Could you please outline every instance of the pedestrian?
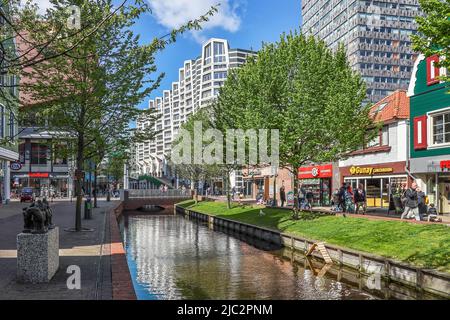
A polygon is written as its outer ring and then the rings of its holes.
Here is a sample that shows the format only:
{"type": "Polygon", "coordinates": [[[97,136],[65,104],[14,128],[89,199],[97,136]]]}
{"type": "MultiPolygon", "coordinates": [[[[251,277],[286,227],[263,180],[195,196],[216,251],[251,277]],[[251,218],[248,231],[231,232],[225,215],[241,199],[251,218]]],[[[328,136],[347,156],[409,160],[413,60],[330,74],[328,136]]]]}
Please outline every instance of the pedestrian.
{"type": "Polygon", "coordinates": [[[355,212],[354,211],[354,196],[352,188],[350,184],[346,187],[344,198],[345,196],[345,202],[346,212],[351,213],[355,212]]]}
{"type": "Polygon", "coordinates": [[[344,182],[339,190],[339,195],[338,193],[339,201],[339,206],[342,210],[343,213],[347,212],[346,211],[346,207],[345,196],[347,188],[347,184],[344,182]]]}
{"type": "Polygon", "coordinates": [[[301,184],[298,193],[298,200],[299,208],[302,209],[304,208],[305,204],[305,200],[306,192],[302,185],[301,184]]]}
{"type": "Polygon", "coordinates": [[[339,205],[340,204],[339,193],[339,189],[336,189],[333,194],[332,203],[332,210],[333,212],[337,212],[341,211],[341,209],[339,205]]]}
{"type": "Polygon", "coordinates": [[[363,210],[363,215],[365,215],[367,206],[366,205],[366,192],[362,183],[360,183],[355,191],[354,197],[355,207],[355,214],[359,214],[358,213],[361,206],[363,210]]]}
{"type": "Polygon", "coordinates": [[[427,215],[427,221],[440,222],[442,222],[442,219],[438,218],[438,214],[434,204],[432,203],[431,203],[428,210],[427,215]]]}
{"type": "Polygon", "coordinates": [[[416,190],[417,191],[418,203],[418,207],[420,220],[423,220],[423,216],[427,214],[427,213],[426,194],[418,187],[416,190]]]}
{"type": "Polygon", "coordinates": [[[284,207],[284,203],[286,202],[286,196],[284,182],[283,180],[282,185],[280,188],[280,193],[281,207],[284,207]]]}
{"type": "Polygon", "coordinates": [[[309,189],[306,194],[306,202],[305,209],[307,205],[309,209],[311,211],[312,211],[313,203],[314,196],[312,188],[309,188],[309,189]]]}
{"type": "Polygon", "coordinates": [[[401,220],[402,219],[408,218],[407,219],[414,217],[417,221],[421,221],[420,220],[418,205],[418,201],[417,186],[416,182],[413,182],[410,188],[406,189],[402,199],[405,205],[405,209],[401,216],[401,220]]]}

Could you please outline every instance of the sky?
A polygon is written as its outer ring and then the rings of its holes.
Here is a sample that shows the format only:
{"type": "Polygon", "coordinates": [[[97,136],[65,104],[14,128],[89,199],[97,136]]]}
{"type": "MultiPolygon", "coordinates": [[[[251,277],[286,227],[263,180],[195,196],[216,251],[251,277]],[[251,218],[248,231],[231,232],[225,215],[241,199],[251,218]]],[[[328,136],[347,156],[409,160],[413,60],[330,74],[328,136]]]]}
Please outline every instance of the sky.
{"type": "Polygon", "coordinates": [[[178,80],[178,69],[182,67],[185,60],[197,58],[201,53],[201,44],[209,38],[224,38],[228,40],[231,48],[251,49],[256,50],[260,49],[262,42],[273,42],[278,40],[281,33],[300,28],[301,20],[301,0],[148,0],[152,9],[152,15],[143,16],[134,27],[134,31],[141,35],[143,43],[148,43],[153,37],[165,35],[168,31],[202,15],[213,5],[220,2],[219,12],[214,15],[209,22],[204,25],[201,31],[190,32],[178,38],[176,43],[172,44],[163,51],[157,55],[156,64],[159,72],[164,72],[165,76],[159,88],[153,92],[149,98],[142,102],[139,108],[148,108],[148,100],[162,95],[163,90],[171,89],[171,83],[178,80]]]}
{"type": "MultiPolygon", "coordinates": [[[[158,71],[153,78],[164,71],[165,75],[160,87],[152,92],[151,96],[144,100],[138,107],[142,109],[147,108],[149,100],[162,95],[163,90],[171,89],[171,83],[178,80],[178,69],[182,67],[185,60],[194,59],[201,55],[201,44],[211,38],[223,38],[228,40],[231,48],[259,50],[263,42],[274,42],[278,40],[281,33],[299,29],[301,24],[301,0],[146,0],[151,7],[152,13],[141,16],[132,29],[141,36],[141,43],[150,43],[153,38],[165,35],[173,29],[179,27],[189,21],[197,18],[206,13],[211,7],[220,3],[218,10],[208,23],[203,24],[203,30],[189,32],[179,37],[176,43],[170,45],[156,56],[156,64],[158,71]]],[[[33,0],[43,11],[50,6],[49,0],[33,0]]],[[[124,0],[113,0],[118,4],[124,0]]]]}

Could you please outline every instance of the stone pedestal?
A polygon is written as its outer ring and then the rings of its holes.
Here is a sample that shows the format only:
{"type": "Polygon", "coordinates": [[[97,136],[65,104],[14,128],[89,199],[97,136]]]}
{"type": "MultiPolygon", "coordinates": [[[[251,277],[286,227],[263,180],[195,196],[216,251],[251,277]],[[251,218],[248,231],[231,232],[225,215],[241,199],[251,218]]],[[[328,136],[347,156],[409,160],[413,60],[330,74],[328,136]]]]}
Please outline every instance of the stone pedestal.
{"type": "Polygon", "coordinates": [[[20,233],[17,237],[17,282],[36,283],[49,282],[59,268],[59,231],[58,227],[56,227],[43,234],[20,233]]]}

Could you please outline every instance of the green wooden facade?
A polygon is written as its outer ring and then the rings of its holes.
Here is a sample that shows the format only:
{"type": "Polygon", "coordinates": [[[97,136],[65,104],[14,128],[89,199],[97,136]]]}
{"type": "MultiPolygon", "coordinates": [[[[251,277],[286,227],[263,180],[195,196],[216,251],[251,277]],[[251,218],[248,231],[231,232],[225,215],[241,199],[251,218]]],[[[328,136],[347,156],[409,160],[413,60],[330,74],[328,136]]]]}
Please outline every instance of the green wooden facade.
{"type": "Polygon", "coordinates": [[[450,146],[436,148],[438,147],[415,150],[414,139],[414,132],[417,128],[414,127],[414,119],[417,117],[424,116],[431,112],[448,107],[450,107],[450,82],[439,83],[430,85],[427,84],[427,63],[423,56],[417,66],[417,72],[412,74],[412,83],[414,83],[414,79],[415,77],[415,82],[413,90],[414,94],[410,98],[410,155],[412,159],[417,158],[450,155],[450,146]]]}

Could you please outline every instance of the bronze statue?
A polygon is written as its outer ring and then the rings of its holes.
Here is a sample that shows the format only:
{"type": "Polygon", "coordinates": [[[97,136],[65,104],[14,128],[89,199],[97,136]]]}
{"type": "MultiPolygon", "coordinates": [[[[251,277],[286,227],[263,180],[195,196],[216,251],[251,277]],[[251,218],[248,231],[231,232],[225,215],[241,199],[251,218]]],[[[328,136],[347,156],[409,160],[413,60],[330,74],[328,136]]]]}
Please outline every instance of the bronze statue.
{"type": "Polygon", "coordinates": [[[54,228],[52,221],[52,211],[46,199],[44,197],[43,201],[39,200],[34,202],[27,208],[23,208],[24,224],[24,233],[46,233],[50,229],[54,228]]]}

